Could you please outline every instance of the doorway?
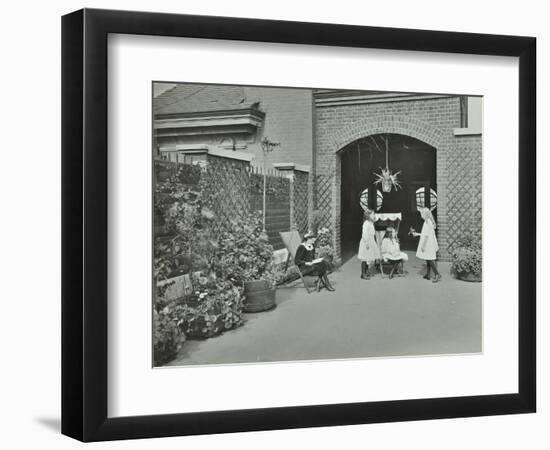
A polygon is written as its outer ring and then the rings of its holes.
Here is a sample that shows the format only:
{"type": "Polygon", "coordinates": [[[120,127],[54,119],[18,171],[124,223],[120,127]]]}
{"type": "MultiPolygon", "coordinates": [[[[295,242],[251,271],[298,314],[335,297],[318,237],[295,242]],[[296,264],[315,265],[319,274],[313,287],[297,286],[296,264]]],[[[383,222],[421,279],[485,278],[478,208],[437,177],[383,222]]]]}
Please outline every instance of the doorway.
{"type": "Polygon", "coordinates": [[[422,224],[417,208],[424,205],[431,208],[435,218],[437,213],[437,192],[436,149],[424,142],[406,135],[394,134],[377,134],[359,139],[347,145],[339,151],[341,166],[341,211],[340,220],[342,261],[346,261],[357,253],[363,220],[363,205],[375,210],[379,213],[402,213],[402,219],[398,236],[403,250],[416,250],[417,240],[409,235],[410,228],[420,231],[422,224]],[[375,173],[380,173],[382,168],[386,168],[386,158],[391,173],[400,172],[397,177],[400,187],[392,187],[390,192],[383,192],[381,184],[374,184],[377,179],[375,173]]]}

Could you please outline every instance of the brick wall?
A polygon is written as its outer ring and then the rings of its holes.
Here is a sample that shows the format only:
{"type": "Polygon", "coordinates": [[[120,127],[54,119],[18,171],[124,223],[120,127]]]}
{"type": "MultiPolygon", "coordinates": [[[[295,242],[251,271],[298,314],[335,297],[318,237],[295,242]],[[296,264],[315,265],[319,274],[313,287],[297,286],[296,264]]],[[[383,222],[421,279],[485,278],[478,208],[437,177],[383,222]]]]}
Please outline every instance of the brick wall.
{"type": "Polygon", "coordinates": [[[382,133],[394,133],[414,137],[436,148],[436,162],[438,193],[438,238],[440,246],[440,259],[449,260],[449,249],[460,234],[477,222],[481,223],[481,136],[454,136],[453,129],[460,127],[460,99],[456,95],[442,98],[328,106],[317,106],[315,110],[315,150],[313,171],[316,180],[322,180],[315,187],[316,208],[329,213],[327,221],[332,226],[337,255],[340,256],[340,191],[341,175],[339,151],[348,144],[365,136],[382,133]]]}

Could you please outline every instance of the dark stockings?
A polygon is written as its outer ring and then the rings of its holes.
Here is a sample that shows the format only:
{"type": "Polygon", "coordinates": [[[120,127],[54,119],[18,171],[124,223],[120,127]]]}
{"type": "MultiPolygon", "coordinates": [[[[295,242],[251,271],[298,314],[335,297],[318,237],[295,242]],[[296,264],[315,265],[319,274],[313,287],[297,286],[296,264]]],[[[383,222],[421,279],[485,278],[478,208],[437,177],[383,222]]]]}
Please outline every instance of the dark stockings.
{"type": "Polygon", "coordinates": [[[325,288],[330,291],[334,291],[335,290],[333,286],[331,284],[329,280],[327,275],[326,274],[321,277],[321,280],[325,288]]]}
{"type": "Polygon", "coordinates": [[[422,278],[429,280],[431,277],[431,268],[430,261],[426,261],[427,270],[426,275],[422,278]]]}
{"type": "Polygon", "coordinates": [[[368,279],[368,266],[367,262],[363,261],[361,263],[361,278],[364,279],[368,279]]]}
{"type": "Polygon", "coordinates": [[[431,266],[432,271],[433,271],[436,276],[440,276],[440,272],[439,274],[435,261],[432,261],[431,260],[427,261],[428,265],[431,266]]]}
{"type": "Polygon", "coordinates": [[[437,268],[436,263],[434,260],[428,260],[426,261],[427,265],[427,275],[423,278],[430,279],[430,268],[434,273],[434,277],[433,282],[438,282],[441,278],[441,276],[437,268]]]}

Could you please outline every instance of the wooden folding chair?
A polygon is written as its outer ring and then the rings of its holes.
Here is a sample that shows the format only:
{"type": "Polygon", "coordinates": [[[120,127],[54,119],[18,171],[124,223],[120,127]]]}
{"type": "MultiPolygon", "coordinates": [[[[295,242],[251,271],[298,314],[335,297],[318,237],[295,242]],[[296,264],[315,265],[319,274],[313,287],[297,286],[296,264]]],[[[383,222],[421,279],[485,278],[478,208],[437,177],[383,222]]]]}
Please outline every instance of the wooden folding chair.
{"type": "MultiPolygon", "coordinates": [[[[392,264],[389,260],[385,260],[381,259],[379,265],[380,263],[380,270],[382,277],[389,277],[392,268],[392,264]],[[387,266],[388,272],[386,273],[385,269],[387,266]]],[[[400,277],[404,276],[404,269],[403,260],[400,264],[400,268],[401,272],[397,271],[394,275],[396,277],[400,277]]]]}
{"type": "Polygon", "coordinates": [[[310,294],[310,290],[300,270],[294,262],[295,255],[298,247],[301,244],[302,240],[297,230],[293,230],[288,232],[279,232],[281,238],[283,243],[288,251],[288,255],[287,260],[285,264],[285,272],[289,266],[290,261],[294,267],[295,266],[298,273],[303,284],[306,289],[307,293],[310,294]]]}

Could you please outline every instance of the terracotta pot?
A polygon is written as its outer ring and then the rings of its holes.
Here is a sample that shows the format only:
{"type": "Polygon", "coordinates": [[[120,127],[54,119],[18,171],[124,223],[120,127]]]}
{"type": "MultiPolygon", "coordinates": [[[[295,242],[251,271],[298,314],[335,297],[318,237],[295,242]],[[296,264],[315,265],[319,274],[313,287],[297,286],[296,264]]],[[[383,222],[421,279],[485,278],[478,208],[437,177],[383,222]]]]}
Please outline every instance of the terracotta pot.
{"type": "Polygon", "coordinates": [[[473,274],[470,272],[457,272],[457,278],[463,281],[472,282],[481,282],[482,280],[482,276],[473,274]]]}
{"type": "Polygon", "coordinates": [[[276,307],[275,299],[276,291],[275,287],[270,287],[270,284],[264,280],[260,280],[256,281],[251,281],[244,284],[244,293],[245,297],[243,305],[243,309],[246,313],[267,311],[276,307]]]}

